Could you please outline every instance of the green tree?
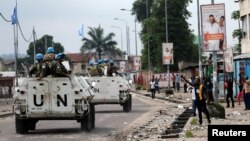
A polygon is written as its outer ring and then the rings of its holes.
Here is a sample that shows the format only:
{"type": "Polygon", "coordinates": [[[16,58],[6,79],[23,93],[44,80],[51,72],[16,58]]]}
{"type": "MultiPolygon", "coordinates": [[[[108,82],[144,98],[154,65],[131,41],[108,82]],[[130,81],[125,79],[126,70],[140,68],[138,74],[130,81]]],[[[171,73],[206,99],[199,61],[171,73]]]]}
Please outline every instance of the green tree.
{"type": "MultiPolygon", "coordinates": [[[[36,53],[40,53],[45,54],[46,52],[46,45],[45,45],[47,42],[47,47],[49,47],[53,46],[55,51],[55,53],[57,53],[64,52],[64,48],[61,44],[61,43],[54,42],[53,40],[53,36],[47,35],[45,35],[39,39],[35,41],[35,51],[36,53]]],[[[29,47],[27,51],[27,53],[32,59],[34,56],[34,42],[31,42],[29,45],[29,47]]]]}
{"type": "MultiPolygon", "coordinates": [[[[148,64],[148,43],[149,43],[151,68],[154,68],[154,71],[165,71],[167,66],[162,65],[162,43],[166,42],[166,29],[165,6],[165,0],[159,0],[155,1],[151,0],[148,0],[149,17],[147,19],[146,5],[146,1],[136,0],[133,4],[133,14],[135,14],[138,20],[138,21],[142,23],[142,31],[140,36],[144,46],[142,50],[142,69],[146,69],[148,64]]],[[[194,40],[194,36],[189,28],[189,23],[188,25],[187,19],[192,15],[187,9],[188,4],[193,0],[167,0],[167,5],[168,13],[167,17],[168,25],[168,42],[172,42],[174,45],[174,65],[171,69],[178,70],[178,61],[187,61],[198,62],[198,52],[197,46],[195,46],[193,42],[194,40]]]]}
{"type": "Polygon", "coordinates": [[[95,28],[91,27],[89,27],[90,31],[89,30],[88,35],[90,36],[90,40],[89,38],[84,38],[82,39],[83,43],[82,48],[81,46],[81,51],[87,50],[91,50],[95,49],[98,54],[98,58],[101,59],[102,52],[103,53],[108,52],[108,51],[116,45],[117,45],[117,42],[112,40],[115,35],[114,33],[109,33],[106,37],[104,34],[104,29],[100,27],[100,24],[99,27],[95,28]]]}
{"type": "Polygon", "coordinates": [[[243,32],[240,25],[240,12],[239,10],[237,11],[233,11],[231,15],[231,18],[238,21],[238,29],[236,29],[234,30],[232,36],[234,37],[232,38],[237,38],[238,40],[238,44],[236,45],[236,49],[241,55],[241,40],[243,36],[243,32]]]}

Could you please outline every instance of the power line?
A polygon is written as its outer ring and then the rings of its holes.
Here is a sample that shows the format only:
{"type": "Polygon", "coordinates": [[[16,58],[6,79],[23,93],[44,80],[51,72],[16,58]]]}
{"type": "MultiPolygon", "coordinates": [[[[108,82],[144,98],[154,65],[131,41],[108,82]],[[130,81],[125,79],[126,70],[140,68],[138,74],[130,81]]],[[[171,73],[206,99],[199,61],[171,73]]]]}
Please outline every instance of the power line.
{"type": "Polygon", "coordinates": [[[26,42],[30,42],[33,36],[32,32],[31,35],[29,39],[27,40],[24,35],[22,31],[21,27],[19,23],[19,20],[18,22],[18,26],[21,33],[22,37],[26,42]]]}
{"type": "Polygon", "coordinates": [[[7,20],[2,14],[1,12],[0,15],[6,22],[11,22],[11,20],[7,20]]]}

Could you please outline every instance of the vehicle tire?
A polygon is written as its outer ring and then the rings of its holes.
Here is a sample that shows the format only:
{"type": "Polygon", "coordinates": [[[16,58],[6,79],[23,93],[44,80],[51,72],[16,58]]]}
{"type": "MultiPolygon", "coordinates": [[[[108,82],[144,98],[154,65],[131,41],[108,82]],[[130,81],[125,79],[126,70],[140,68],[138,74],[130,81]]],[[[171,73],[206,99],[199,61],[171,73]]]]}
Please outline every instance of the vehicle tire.
{"type": "Polygon", "coordinates": [[[83,116],[83,119],[81,121],[81,130],[83,130],[87,132],[90,132],[92,129],[92,119],[91,108],[89,108],[90,110],[88,114],[87,115],[86,114],[84,118],[83,116]]]}
{"type": "Polygon", "coordinates": [[[129,98],[129,111],[133,110],[132,109],[132,95],[130,93],[129,98]]]}
{"type": "Polygon", "coordinates": [[[95,129],[95,105],[94,104],[91,104],[90,108],[91,107],[92,121],[92,129],[95,129]]]}
{"type": "Polygon", "coordinates": [[[130,112],[131,108],[132,100],[131,102],[132,99],[130,94],[128,97],[128,99],[123,105],[123,112],[130,112]]]}
{"type": "Polygon", "coordinates": [[[35,130],[37,121],[35,120],[29,120],[27,121],[28,123],[28,129],[31,130],[35,130]]]}
{"type": "Polygon", "coordinates": [[[28,127],[29,129],[27,122],[28,124],[27,120],[28,121],[27,119],[22,119],[16,116],[15,119],[16,133],[23,134],[29,133],[28,132],[28,127]]]}

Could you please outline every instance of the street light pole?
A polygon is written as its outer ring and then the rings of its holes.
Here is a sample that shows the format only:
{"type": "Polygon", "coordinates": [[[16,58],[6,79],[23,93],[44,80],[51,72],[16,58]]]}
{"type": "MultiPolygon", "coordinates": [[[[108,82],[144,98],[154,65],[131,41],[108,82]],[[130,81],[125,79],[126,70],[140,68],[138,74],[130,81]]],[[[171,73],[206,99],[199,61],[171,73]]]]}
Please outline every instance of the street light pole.
{"type": "Polygon", "coordinates": [[[123,52],[123,39],[122,32],[122,28],[117,26],[111,26],[111,27],[120,29],[121,35],[121,49],[123,52]]]}
{"type": "Polygon", "coordinates": [[[202,54],[201,47],[201,30],[200,17],[199,0],[197,0],[197,13],[198,17],[197,15],[198,19],[198,40],[199,46],[198,44],[199,58],[199,77],[202,78],[202,65],[201,58],[202,54]]]}
{"type": "MultiPolygon", "coordinates": [[[[135,17],[135,22],[134,20],[135,24],[135,43],[136,53],[136,57],[138,55],[137,50],[137,28],[136,23],[137,19],[136,21],[136,15],[135,17]]],[[[119,9],[123,11],[128,11],[132,12],[132,10],[127,10],[129,9],[121,8],[123,9],[119,9]]],[[[129,55],[130,53],[130,48],[129,50],[129,55]]],[[[130,43],[130,42],[129,41],[129,43],[130,43]]]]}
{"type": "Polygon", "coordinates": [[[129,55],[129,36],[128,32],[129,28],[127,24],[127,21],[123,19],[115,18],[113,19],[115,20],[119,20],[125,22],[126,28],[126,36],[127,50],[127,55],[129,55]]]}
{"type": "MultiPolygon", "coordinates": [[[[215,51],[213,51],[213,78],[214,76],[213,81],[213,92],[214,102],[217,103],[219,102],[218,95],[217,79],[217,52],[215,51]]],[[[214,4],[214,0],[211,0],[211,4],[214,4]]]]}
{"type": "MultiPolygon", "coordinates": [[[[166,26],[165,24],[166,28],[166,43],[168,43],[168,23],[167,16],[168,18],[167,7],[167,0],[165,0],[165,18],[166,26]]],[[[167,64],[167,68],[168,80],[168,89],[170,89],[170,64],[167,64]]]]}

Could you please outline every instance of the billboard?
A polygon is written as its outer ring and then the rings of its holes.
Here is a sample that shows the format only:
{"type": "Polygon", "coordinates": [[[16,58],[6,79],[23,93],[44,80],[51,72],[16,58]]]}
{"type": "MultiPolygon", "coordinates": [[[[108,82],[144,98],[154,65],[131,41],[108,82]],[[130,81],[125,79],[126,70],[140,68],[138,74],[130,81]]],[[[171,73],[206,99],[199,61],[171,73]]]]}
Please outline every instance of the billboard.
{"type": "Polygon", "coordinates": [[[164,65],[170,65],[174,64],[173,55],[173,43],[163,43],[162,46],[162,50],[163,48],[162,53],[162,60],[164,65]]]}
{"type": "Polygon", "coordinates": [[[226,33],[225,14],[225,4],[223,3],[221,4],[205,5],[201,5],[201,16],[202,36],[202,47],[203,51],[214,51],[225,50],[227,46],[226,37],[226,33]]]}

